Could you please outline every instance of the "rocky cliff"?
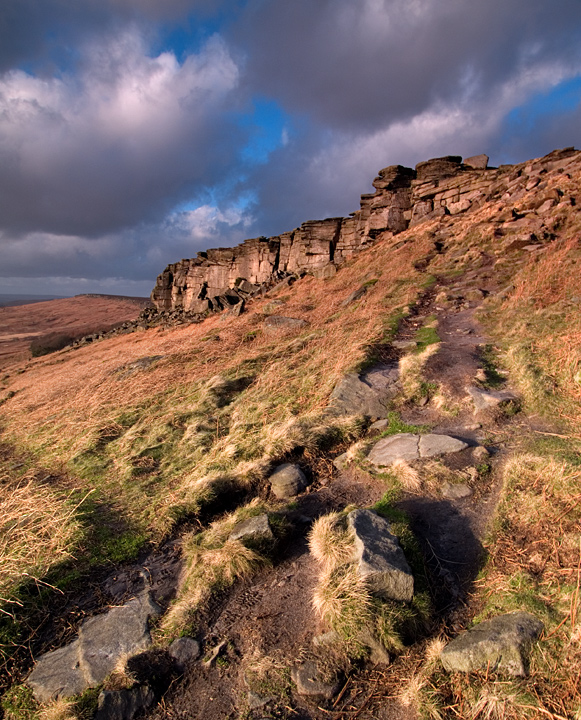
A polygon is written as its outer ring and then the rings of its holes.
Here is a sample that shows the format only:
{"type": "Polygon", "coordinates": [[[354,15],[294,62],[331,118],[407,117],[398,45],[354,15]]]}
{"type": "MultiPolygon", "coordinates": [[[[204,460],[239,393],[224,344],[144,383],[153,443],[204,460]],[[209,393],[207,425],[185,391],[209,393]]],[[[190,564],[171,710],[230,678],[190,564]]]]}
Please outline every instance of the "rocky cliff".
{"type": "MultiPolygon", "coordinates": [[[[416,224],[447,215],[465,213],[495,199],[519,199],[541,184],[543,174],[563,164],[563,160],[578,154],[572,147],[552,152],[543,158],[518,165],[508,165],[488,169],[488,156],[480,155],[465,159],[457,156],[448,156],[419,163],[414,169],[396,165],[382,169],[373,182],[375,193],[361,195],[360,209],[345,218],[341,217],[306,222],[296,229],[278,236],[249,239],[234,248],[217,248],[198,253],[197,257],[170,264],[158,278],[150,298],[158,310],[182,310],[195,313],[202,313],[239,304],[241,300],[260,291],[261,286],[293,274],[308,273],[321,277],[331,277],[340,263],[374,242],[380,234],[401,232],[416,224]]],[[[557,202],[560,198],[548,198],[543,202],[557,202]]]]}

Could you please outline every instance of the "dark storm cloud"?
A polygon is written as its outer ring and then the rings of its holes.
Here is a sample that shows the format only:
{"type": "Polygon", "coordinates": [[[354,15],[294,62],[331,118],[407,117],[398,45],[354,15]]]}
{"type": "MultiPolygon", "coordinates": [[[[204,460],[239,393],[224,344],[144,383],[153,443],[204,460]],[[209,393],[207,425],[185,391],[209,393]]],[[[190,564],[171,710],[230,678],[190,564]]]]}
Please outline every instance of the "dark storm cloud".
{"type": "Polygon", "coordinates": [[[481,3],[462,0],[330,0],[282,2],[251,0],[240,23],[232,28],[233,38],[248,54],[245,78],[248,85],[280,100],[289,111],[307,113],[323,125],[349,131],[374,130],[396,120],[416,115],[438,100],[451,103],[461,97],[471,97],[476,101],[482,93],[494,102],[493,90],[517,73],[525,73],[542,63],[567,63],[578,66],[581,55],[581,4],[576,0],[564,0],[556,5],[545,0],[487,0],[481,3]]]}

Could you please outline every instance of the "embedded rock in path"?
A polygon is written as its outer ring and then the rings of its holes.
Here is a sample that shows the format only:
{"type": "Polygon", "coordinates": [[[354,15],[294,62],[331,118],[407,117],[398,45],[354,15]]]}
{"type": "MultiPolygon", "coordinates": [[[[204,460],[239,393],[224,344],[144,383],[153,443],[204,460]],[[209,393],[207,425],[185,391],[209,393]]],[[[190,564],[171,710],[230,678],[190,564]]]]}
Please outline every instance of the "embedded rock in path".
{"type": "Polygon", "coordinates": [[[183,671],[188,665],[199,657],[200,653],[200,643],[193,638],[185,636],[173,641],[169,647],[168,651],[170,656],[174,659],[176,666],[179,671],[183,671]]]}
{"type": "Polygon", "coordinates": [[[151,598],[149,592],[145,592],[125,605],[112,608],[108,613],[90,618],[81,625],[78,639],[63,648],[47,653],[39,658],[27,681],[36,699],[41,702],[46,702],[51,699],[78,695],[86,689],[100,684],[113,670],[121,657],[144,650],[152,644],[148,627],[148,618],[159,614],[160,610],[151,598]]]}
{"type": "Polygon", "coordinates": [[[265,540],[270,541],[274,539],[274,537],[269,522],[267,512],[250,518],[236,525],[230,535],[228,540],[235,540],[260,542],[265,540]]]}
{"type": "Polygon", "coordinates": [[[300,695],[317,698],[330,699],[336,695],[339,689],[339,683],[327,683],[322,680],[320,673],[314,661],[307,661],[302,665],[291,670],[291,677],[297,687],[297,691],[300,695]]]}
{"type": "Polygon", "coordinates": [[[480,669],[487,668],[491,671],[503,671],[514,676],[523,676],[527,674],[528,655],[533,642],[538,638],[544,627],[542,622],[527,612],[514,612],[499,616],[479,624],[450,642],[441,653],[441,662],[447,671],[471,672],[480,669]]]}
{"type": "Polygon", "coordinates": [[[342,415],[365,415],[371,418],[385,418],[389,411],[391,401],[396,395],[398,391],[399,370],[397,365],[385,365],[381,364],[362,374],[351,373],[345,376],[334,389],[330,397],[329,409],[331,413],[342,415]]]}
{"type": "Polygon", "coordinates": [[[463,483],[455,484],[445,482],[442,487],[442,496],[448,499],[455,500],[463,499],[471,496],[473,493],[472,489],[467,485],[463,483]]]}
{"type": "Polygon", "coordinates": [[[301,329],[307,326],[308,322],[303,319],[274,315],[270,315],[264,322],[265,328],[269,330],[296,330],[301,329]]]}
{"type": "Polygon", "coordinates": [[[305,489],[307,485],[307,481],[305,476],[301,469],[296,465],[292,464],[284,464],[279,466],[269,478],[272,493],[279,499],[288,499],[294,497],[305,489]]]}
{"type": "Polygon", "coordinates": [[[85,620],[79,631],[79,658],[81,668],[90,686],[98,686],[114,669],[121,657],[147,649],[151,644],[148,622],[149,618],[159,614],[160,610],[147,592],[123,606],[112,608],[108,613],[85,620]]]}
{"type": "Polygon", "coordinates": [[[98,701],[98,708],[93,720],[133,720],[139,713],[152,707],[156,703],[156,698],[152,689],[146,685],[142,685],[129,689],[114,691],[104,691],[100,693],[98,701]]]}
{"type": "Polygon", "coordinates": [[[375,594],[399,601],[411,601],[413,597],[414,579],[397,537],[392,534],[389,522],[373,511],[360,509],[348,513],[348,523],[355,536],[354,550],[360,576],[366,579],[375,594]]]}
{"type": "Polygon", "coordinates": [[[387,467],[399,460],[409,461],[438,456],[461,451],[468,447],[467,443],[451,436],[434,434],[418,435],[410,433],[400,433],[382,439],[374,445],[368,456],[369,461],[377,467],[387,467]]]}
{"type": "Polygon", "coordinates": [[[469,387],[468,392],[473,401],[476,411],[481,411],[490,410],[501,407],[510,403],[519,403],[519,397],[510,391],[497,391],[485,390],[475,387],[469,387]]]}
{"type": "Polygon", "coordinates": [[[37,701],[44,703],[56,698],[77,695],[87,689],[89,685],[80,667],[78,649],[79,641],[75,640],[71,644],[45,654],[38,659],[34,668],[27,681],[37,701]]]}

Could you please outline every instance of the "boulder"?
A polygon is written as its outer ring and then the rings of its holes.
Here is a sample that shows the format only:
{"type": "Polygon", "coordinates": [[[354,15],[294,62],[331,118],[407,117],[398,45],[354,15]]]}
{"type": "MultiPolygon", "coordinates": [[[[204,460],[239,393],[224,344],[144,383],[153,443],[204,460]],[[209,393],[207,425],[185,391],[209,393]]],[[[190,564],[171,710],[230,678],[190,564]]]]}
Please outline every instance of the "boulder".
{"type": "Polygon", "coordinates": [[[411,601],[413,597],[414,579],[397,537],[392,534],[389,522],[373,511],[359,509],[348,513],[348,524],[355,536],[354,554],[360,576],[366,579],[375,594],[398,601],[411,601]]]}
{"type": "Polygon", "coordinates": [[[334,414],[343,415],[364,415],[373,419],[378,418],[385,418],[389,412],[391,400],[397,395],[398,390],[399,370],[397,365],[379,365],[363,374],[350,373],[343,378],[332,392],[329,404],[329,411],[334,414]]]}
{"type": "Polygon", "coordinates": [[[314,661],[307,661],[300,666],[291,670],[291,677],[297,687],[297,691],[300,695],[315,698],[330,699],[336,695],[339,689],[339,683],[328,683],[323,680],[316,664],[314,661]]]}
{"type": "Polygon", "coordinates": [[[265,329],[270,330],[298,330],[307,326],[308,322],[303,319],[288,317],[277,315],[270,315],[264,322],[265,329]]]}
{"type": "Polygon", "coordinates": [[[446,435],[430,434],[420,436],[418,447],[420,458],[435,457],[447,454],[459,452],[467,448],[468,444],[462,440],[446,435]]]}
{"type": "Polygon", "coordinates": [[[305,476],[300,467],[294,464],[284,464],[277,467],[269,479],[272,492],[277,499],[289,499],[295,496],[304,490],[308,484],[305,476]]]}
{"type": "Polygon", "coordinates": [[[148,685],[142,685],[129,689],[114,691],[104,691],[100,693],[98,700],[98,708],[93,720],[132,720],[143,711],[149,709],[155,704],[156,700],[155,693],[148,685]]]}
{"type": "Polygon", "coordinates": [[[514,676],[523,676],[527,674],[528,656],[533,642],[538,638],[544,627],[543,623],[531,614],[519,611],[502,615],[478,624],[449,643],[441,653],[441,660],[445,669],[451,672],[470,672],[481,669],[504,672],[514,676]]]}
{"type": "Polygon", "coordinates": [[[228,540],[236,540],[256,542],[267,541],[272,541],[274,538],[269,522],[267,512],[262,514],[252,517],[236,525],[230,535],[228,540]]]}
{"type": "Polygon", "coordinates": [[[144,593],[123,606],[113,608],[106,614],[93,617],[85,621],[79,630],[79,656],[80,666],[90,686],[100,685],[115,668],[118,662],[122,657],[147,649],[151,644],[148,622],[150,617],[158,615],[161,611],[151,598],[150,593],[144,593]]]}
{"type": "Polygon", "coordinates": [[[503,406],[512,403],[518,404],[520,401],[517,395],[509,391],[498,391],[486,390],[473,386],[468,388],[468,392],[473,401],[476,411],[481,411],[492,410],[503,406]]]}
{"type": "Polygon", "coordinates": [[[169,654],[174,660],[178,670],[183,671],[188,665],[199,657],[201,651],[199,642],[193,638],[187,636],[178,638],[171,643],[168,650],[169,654]]]}
{"type": "Polygon", "coordinates": [[[481,155],[472,156],[464,160],[464,165],[474,169],[486,169],[488,165],[489,157],[485,154],[479,154],[481,155]]]}
{"type": "Polygon", "coordinates": [[[97,686],[113,671],[120,658],[146,650],[151,644],[148,623],[149,618],[159,614],[160,610],[151,598],[149,592],[145,592],[125,605],[113,608],[107,613],[90,618],[81,625],[78,638],[67,646],[48,653],[39,658],[27,681],[38,701],[45,702],[53,698],[76,696],[88,688],[97,686]]]}

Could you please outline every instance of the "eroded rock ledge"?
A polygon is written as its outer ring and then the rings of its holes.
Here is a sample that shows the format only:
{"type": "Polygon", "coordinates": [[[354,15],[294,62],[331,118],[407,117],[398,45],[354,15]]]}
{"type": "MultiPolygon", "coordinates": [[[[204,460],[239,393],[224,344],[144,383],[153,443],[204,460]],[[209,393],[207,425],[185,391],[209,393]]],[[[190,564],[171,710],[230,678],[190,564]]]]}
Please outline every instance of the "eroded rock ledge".
{"type": "Polygon", "coordinates": [[[383,168],[373,182],[375,193],[361,195],[360,209],[348,216],[305,222],[298,229],[275,236],[250,239],[233,248],[220,248],[199,252],[196,258],[183,260],[169,265],[158,277],[150,298],[158,311],[180,311],[196,314],[222,310],[260,291],[262,287],[291,275],[309,273],[322,277],[332,276],[340,264],[374,242],[379,235],[388,232],[396,234],[426,220],[466,212],[496,198],[511,197],[538,185],[541,174],[575,161],[580,155],[573,147],[554,151],[545,157],[516,166],[506,165],[499,168],[487,168],[488,156],[480,155],[465,160],[455,155],[421,162],[413,169],[398,165],[383,168]]]}

